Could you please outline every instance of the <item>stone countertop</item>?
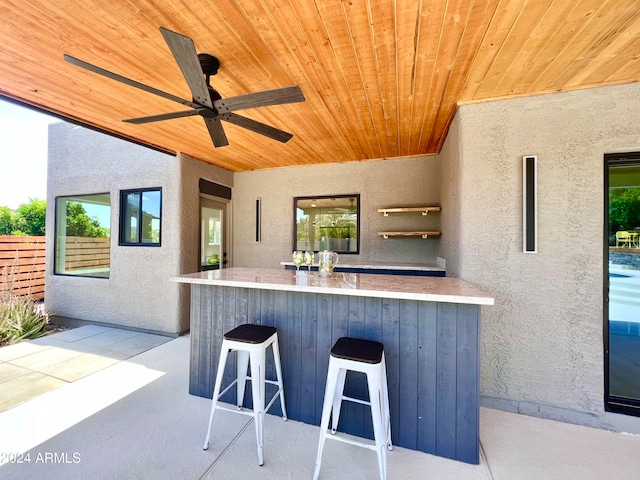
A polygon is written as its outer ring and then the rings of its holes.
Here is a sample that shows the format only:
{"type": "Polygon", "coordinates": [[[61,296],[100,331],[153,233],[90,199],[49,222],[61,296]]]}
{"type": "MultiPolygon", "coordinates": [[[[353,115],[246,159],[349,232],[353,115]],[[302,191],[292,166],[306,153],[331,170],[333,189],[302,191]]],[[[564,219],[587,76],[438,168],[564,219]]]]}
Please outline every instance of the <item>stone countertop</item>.
{"type": "MultiPolygon", "coordinates": [[[[401,270],[424,271],[446,271],[446,269],[437,265],[433,264],[405,263],[394,263],[372,262],[358,262],[344,261],[340,260],[335,266],[337,268],[354,268],[366,270],[367,269],[401,270]]],[[[283,266],[295,266],[292,261],[283,261],[279,263],[283,266]]],[[[304,264],[299,268],[303,269],[307,268],[306,264],[304,264]]],[[[317,267],[317,262],[311,265],[317,267]]]]}
{"type": "Polygon", "coordinates": [[[381,274],[364,274],[335,272],[329,277],[320,277],[317,272],[298,272],[290,270],[234,267],[227,269],[200,272],[172,277],[171,281],[182,283],[227,286],[245,288],[357,296],[401,299],[465,304],[494,305],[494,299],[467,282],[458,278],[446,277],[393,276],[381,274]]]}

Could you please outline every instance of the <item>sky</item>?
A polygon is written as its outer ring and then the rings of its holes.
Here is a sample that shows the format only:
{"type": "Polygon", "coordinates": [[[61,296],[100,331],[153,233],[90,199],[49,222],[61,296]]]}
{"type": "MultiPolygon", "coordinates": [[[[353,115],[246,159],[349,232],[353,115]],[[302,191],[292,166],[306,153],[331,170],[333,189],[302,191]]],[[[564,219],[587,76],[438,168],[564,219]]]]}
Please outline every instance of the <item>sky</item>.
{"type": "Polygon", "coordinates": [[[21,107],[13,103],[0,99],[0,205],[15,209],[22,203],[28,203],[31,198],[46,200],[47,165],[47,149],[48,127],[50,123],[61,121],[55,117],[46,115],[25,107],[21,107]]]}

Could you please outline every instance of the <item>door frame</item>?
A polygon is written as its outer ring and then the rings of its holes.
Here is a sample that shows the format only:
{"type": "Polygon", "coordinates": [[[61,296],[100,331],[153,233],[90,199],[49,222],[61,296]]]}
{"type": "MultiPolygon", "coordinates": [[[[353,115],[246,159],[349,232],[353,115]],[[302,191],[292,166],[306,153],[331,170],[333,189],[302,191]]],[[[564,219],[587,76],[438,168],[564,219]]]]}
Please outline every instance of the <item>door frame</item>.
{"type": "Polygon", "coordinates": [[[201,242],[202,232],[202,207],[208,207],[222,210],[222,219],[223,231],[222,246],[221,250],[223,254],[221,262],[220,268],[230,268],[232,265],[232,249],[231,220],[230,222],[232,202],[228,199],[200,193],[199,206],[198,253],[198,272],[202,269],[200,259],[202,255],[202,246],[201,242]]]}
{"type": "Polygon", "coordinates": [[[617,165],[635,165],[640,166],[640,152],[631,152],[629,153],[613,153],[604,155],[604,213],[603,236],[603,334],[604,356],[604,403],[605,411],[636,416],[640,416],[640,399],[615,396],[610,394],[609,356],[610,352],[609,331],[609,188],[610,184],[609,173],[610,166],[617,165]]]}

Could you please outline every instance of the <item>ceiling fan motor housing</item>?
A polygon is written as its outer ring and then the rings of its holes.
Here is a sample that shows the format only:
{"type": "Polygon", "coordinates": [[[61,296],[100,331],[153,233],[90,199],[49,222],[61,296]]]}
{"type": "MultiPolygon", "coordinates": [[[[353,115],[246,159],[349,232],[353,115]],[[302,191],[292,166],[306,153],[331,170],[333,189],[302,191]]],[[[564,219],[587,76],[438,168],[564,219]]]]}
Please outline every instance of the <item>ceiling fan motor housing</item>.
{"type": "Polygon", "coordinates": [[[219,60],[215,57],[209,54],[203,53],[197,54],[203,73],[208,76],[217,75],[220,65],[219,60]]]}

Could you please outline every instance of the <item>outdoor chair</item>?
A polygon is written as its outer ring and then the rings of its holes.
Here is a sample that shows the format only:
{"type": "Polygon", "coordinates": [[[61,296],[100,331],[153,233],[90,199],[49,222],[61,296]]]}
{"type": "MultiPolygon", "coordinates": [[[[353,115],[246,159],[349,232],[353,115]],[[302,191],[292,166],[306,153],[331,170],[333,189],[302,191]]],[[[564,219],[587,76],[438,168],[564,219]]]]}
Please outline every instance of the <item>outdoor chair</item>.
{"type": "Polygon", "coordinates": [[[631,236],[629,232],[625,231],[617,231],[616,234],[616,247],[631,247],[631,236]]]}

